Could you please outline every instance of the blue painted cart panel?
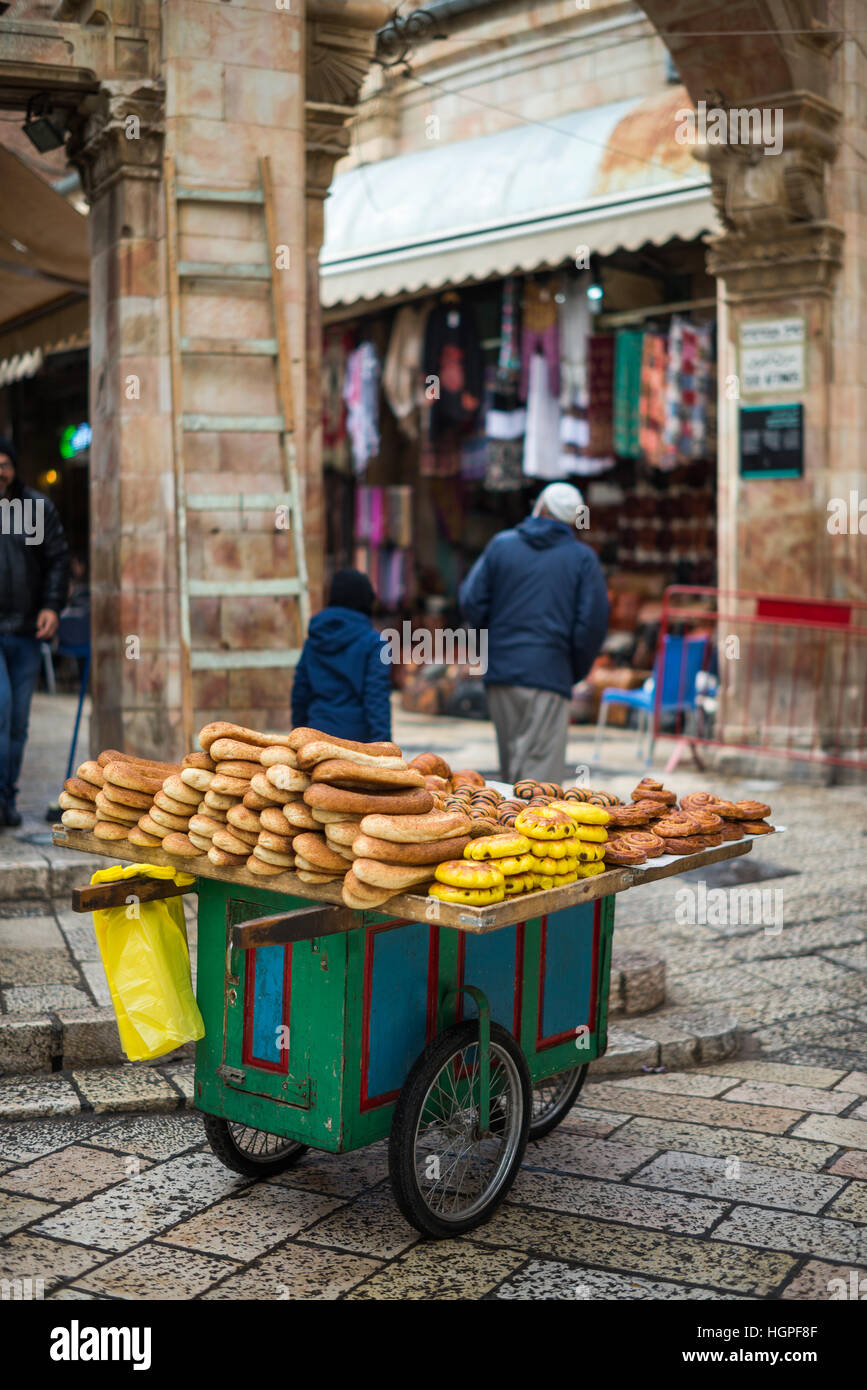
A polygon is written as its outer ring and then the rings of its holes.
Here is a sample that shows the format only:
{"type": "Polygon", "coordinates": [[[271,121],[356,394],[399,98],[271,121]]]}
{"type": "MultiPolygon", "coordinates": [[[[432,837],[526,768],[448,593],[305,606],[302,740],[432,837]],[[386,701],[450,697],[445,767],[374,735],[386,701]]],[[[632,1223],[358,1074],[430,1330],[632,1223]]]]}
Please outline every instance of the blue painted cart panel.
{"type": "Polygon", "coordinates": [[[251,952],[247,967],[244,1020],[243,1054],[245,1062],[264,1066],[270,1069],[285,1070],[289,1063],[283,1030],[288,1023],[289,1011],[289,983],[291,976],[291,946],[268,946],[251,952]]]}
{"type": "MultiPolygon", "coordinates": [[[[522,923],[485,935],[466,935],[462,937],[463,958],[460,983],[478,987],[486,994],[489,1003],[491,1020],[500,1024],[516,1037],[520,1038],[520,1019],[523,942],[524,931],[522,923]]],[[[468,1013],[474,1015],[475,1007],[469,1004],[468,1013]]]]}
{"type": "Polygon", "coordinates": [[[427,1035],[431,928],[427,924],[407,923],[402,925],[369,930],[366,943],[364,1031],[362,1066],[363,1104],[391,1097],[399,1090],[411,1066],[426,1045],[427,1035]]]}
{"type": "Polygon", "coordinates": [[[554,1040],[561,1041],[580,1026],[592,1025],[596,1004],[596,985],[598,954],[598,904],[594,902],[575,906],[542,919],[540,971],[539,1045],[551,1045],[554,1040]]]}

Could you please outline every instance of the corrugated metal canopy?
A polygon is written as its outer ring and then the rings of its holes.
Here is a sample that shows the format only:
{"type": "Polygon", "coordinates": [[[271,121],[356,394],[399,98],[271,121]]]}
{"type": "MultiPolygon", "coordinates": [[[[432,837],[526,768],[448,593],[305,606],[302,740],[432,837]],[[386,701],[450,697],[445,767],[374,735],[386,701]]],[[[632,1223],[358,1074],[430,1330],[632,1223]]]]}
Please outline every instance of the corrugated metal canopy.
{"type": "Polygon", "coordinates": [[[676,112],[692,107],[684,88],[670,88],[659,96],[626,100],[556,118],[543,124],[525,124],[469,141],[431,145],[430,149],[351,169],[335,179],[326,208],[326,233],[320,260],[322,305],[351,304],[554,265],[573,257],[581,244],[599,254],[677,238],[687,240],[718,228],[705,171],[693,158],[689,147],[675,141],[676,112]]]}

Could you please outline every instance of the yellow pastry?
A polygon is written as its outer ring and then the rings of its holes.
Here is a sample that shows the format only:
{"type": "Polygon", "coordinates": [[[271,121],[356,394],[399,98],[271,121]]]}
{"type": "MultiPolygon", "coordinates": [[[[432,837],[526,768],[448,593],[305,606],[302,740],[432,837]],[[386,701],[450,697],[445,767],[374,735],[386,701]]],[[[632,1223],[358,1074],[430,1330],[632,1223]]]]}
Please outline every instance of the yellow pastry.
{"type": "Polygon", "coordinates": [[[576,872],[576,877],[583,878],[590,877],[605,872],[605,866],[601,859],[596,861],[579,864],[576,872]]]}
{"type": "Polygon", "coordinates": [[[501,882],[497,885],[487,889],[476,889],[458,888],[441,883],[432,884],[427,895],[450,903],[480,906],[502,901],[505,895],[504,884],[500,875],[501,882]]]}
{"type": "Polygon", "coordinates": [[[529,844],[530,853],[540,859],[547,858],[559,859],[574,853],[573,846],[577,841],[574,835],[563,840],[555,841],[547,841],[543,840],[533,841],[529,844]]]}
{"type": "Polygon", "coordinates": [[[437,865],[433,876],[441,883],[458,889],[473,890],[485,890],[497,887],[502,887],[504,876],[493,863],[476,863],[463,860],[447,860],[437,865]]]}
{"type": "Polygon", "coordinates": [[[570,816],[558,811],[553,811],[548,807],[527,807],[517,815],[515,823],[516,830],[534,840],[562,840],[574,834],[575,822],[570,816]]]}
{"type": "Polygon", "coordinates": [[[530,873],[515,873],[517,874],[507,876],[504,881],[504,892],[506,897],[512,896],[527,891],[533,886],[534,880],[534,875],[530,873]]]}
{"type": "Polygon", "coordinates": [[[577,881],[578,875],[576,871],[570,873],[554,874],[536,873],[534,876],[535,886],[541,889],[550,889],[564,886],[567,884],[577,881]]]}
{"type": "Polygon", "coordinates": [[[608,837],[607,830],[601,825],[590,825],[582,824],[577,826],[578,837],[581,841],[603,843],[607,841],[608,837]]]}
{"type": "Polygon", "coordinates": [[[572,801],[558,801],[550,802],[548,808],[563,812],[582,825],[606,825],[610,819],[608,811],[594,805],[572,801]]]}
{"type": "Polygon", "coordinates": [[[533,856],[528,853],[514,857],[497,859],[494,866],[507,877],[535,871],[536,862],[533,856]]]}
{"type": "Polygon", "coordinates": [[[571,851],[580,863],[592,862],[603,858],[605,852],[604,845],[578,841],[571,851]]]}
{"type": "Polygon", "coordinates": [[[472,840],[466,847],[463,854],[466,859],[482,861],[523,855],[529,851],[530,843],[523,835],[509,832],[482,837],[472,840]]]}

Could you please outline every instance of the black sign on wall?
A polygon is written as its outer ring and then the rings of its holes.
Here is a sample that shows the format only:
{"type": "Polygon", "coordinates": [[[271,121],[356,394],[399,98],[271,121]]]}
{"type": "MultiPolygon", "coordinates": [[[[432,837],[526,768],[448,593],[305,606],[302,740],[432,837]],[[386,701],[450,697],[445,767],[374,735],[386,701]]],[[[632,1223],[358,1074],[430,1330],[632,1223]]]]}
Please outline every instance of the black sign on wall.
{"type": "Polygon", "coordinates": [[[760,406],[741,406],[739,417],[740,453],[740,476],[746,479],[794,478],[803,476],[803,404],[795,404],[760,406]]]}

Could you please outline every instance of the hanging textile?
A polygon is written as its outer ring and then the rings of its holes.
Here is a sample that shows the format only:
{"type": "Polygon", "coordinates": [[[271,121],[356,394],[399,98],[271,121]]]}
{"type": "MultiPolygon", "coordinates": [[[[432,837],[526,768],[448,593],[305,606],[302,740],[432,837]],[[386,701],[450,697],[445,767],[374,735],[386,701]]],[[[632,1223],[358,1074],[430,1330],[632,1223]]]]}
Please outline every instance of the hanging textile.
{"type": "Polygon", "coordinates": [[[708,325],[694,325],[675,314],[670,323],[665,381],[665,414],[660,467],[667,469],[704,457],[706,450],[709,401],[712,385],[711,354],[711,331],[708,325]]]}
{"type": "Polygon", "coordinates": [[[324,485],[328,503],[325,512],[326,555],[331,559],[334,570],[350,566],[355,530],[355,520],[357,501],[353,499],[354,482],[352,478],[329,467],[324,470],[324,485]]]}
{"type": "Polygon", "coordinates": [[[559,316],[561,356],[561,408],[560,431],[561,455],[560,465],[561,477],[586,471],[589,445],[587,352],[592,320],[586,293],[587,276],[567,282],[564,287],[559,316]]]}
{"type": "Polygon", "coordinates": [[[525,282],[522,311],[521,352],[521,399],[529,400],[531,369],[533,360],[537,354],[541,353],[547,365],[549,395],[558,399],[560,392],[560,355],[558,306],[554,294],[560,291],[558,284],[542,285],[529,279],[525,282]]]}
{"type": "Polygon", "coordinates": [[[483,481],[487,471],[487,425],[488,415],[495,398],[499,369],[493,365],[487,365],[484,370],[483,399],[478,423],[475,431],[464,439],[461,448],[461,457],[460,472],[463,479],[473,482],[483,481]]]}
{"type": "Polygon", "coordinates": [[[622,329],[616,333],[614,359],[614,385],[613,448],[616,455],[627,458],[639,458],[641,451],[639,434],[640,424],[641,371],[644,333],[642,329],[622,329]]]}
{"type": "Polygon", "coordinates": [[[663,335],[655,332],[646,332],[644,336],[641,373],[640,422],[639,432],[641,453],[648,465],[658,468],[662,466],[662,436],[665,420],[665,392],[667,341],[663,335]]]}
{"type": "Polygon", "coordinates": [[[386,488],[386,537],[393,545],[404,548],[410,548],[413,543],[413,526],[412,509],[413,489],[408,485],[394,485],[386,488]]]}
{"type": "Polygon", "coordinates": [[[504,281],[502,294],[500,343],[497,366],[500,374],[516,373],[520,370],[521,360],[518,330],[518,312],[516,280],[510,276],[504,281]]]}
{"type": "Polygon", "coordinates": [[[354,345],[352,333],[337,326],[324,330],[321,374],[322,394],[323,466],[347,474],[350,470],[349,441],[347,431],[347,408],[342,394],[347,373],[347,362],[354,345]]]}
{"type": "Polygon", "coordinates": [[[485,416],[486,454],[485,489],[495,492],[515,491],[523,486],[523,457],[527,415],[526,408],[518,404],[517,372],[498,369],[496,388],[485,416]]]}
{"type": "Polygon", "coordinates": [[[425,332],[423,360],[425,377],[437,377],[438,392],[431,403],[428,425],[430,441],[434,443],[451,431],[471,429],[480,406],[482,394],[482,355],[473,314],[470,307],[457,302],[436,304],[428,317],[425,332]]]}
{"type": "Polygon", "coordinates": [[[559,395],[552,394],[550,389],[551,377],[549,364],[543,356],[537,353],[532,356],[529,365],[529,387],[527,403],[527,425],[524,443],[523,470],[525,477],[553,480],[563,477],[560,459],[560,412],[559,395]]]}
{"type": "Polygon", "coordinates": [[[402,432],[410,439],[417,440],[419,432],[419,406],[423,390],[423,378],[422,363],[426,317],[426,310],[406,304],[398,312],[394,321],[385,360],[382,379],[385,396],[402,432]]]}
{"type": "Polygon", "coordinates": [[[611,466],[613,449],[613,364],[614,340],[611,334],[593,334],[588,339],[588,412],[589,434],[588,448],[590,457],[606,467],[611,466]]]}
{"type": "Polygon", "coordinates": [[[353,465],[357,475],[363,473],[369,460],[378,454],[380,445],[379,426],[379,402],[380,368],[378,355],[372,342],[364,341],[348,356],[347,373],[343,395],[348,409],[347,428],[352,448],[353,465]]]}

